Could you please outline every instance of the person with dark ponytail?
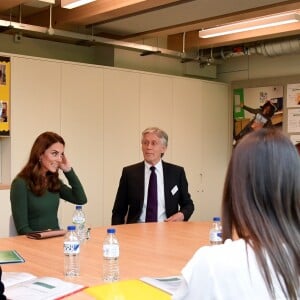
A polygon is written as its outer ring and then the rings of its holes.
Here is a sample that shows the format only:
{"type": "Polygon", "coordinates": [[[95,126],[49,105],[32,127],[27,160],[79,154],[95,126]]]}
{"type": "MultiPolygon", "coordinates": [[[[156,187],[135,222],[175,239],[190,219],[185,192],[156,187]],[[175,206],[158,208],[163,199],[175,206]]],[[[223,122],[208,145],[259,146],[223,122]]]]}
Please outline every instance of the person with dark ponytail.
{"type": "Polygon", "coordinates": [[[182,274],[184,279],[182,284],[173,296],[172,300],[194,300],[198,299],[233,300],[239,299],[248,300],[258,299],[265,300],[283,299],[296,300],[300,298],[300,161],[298,152],[288,136],[278,129],[273,128],[255,131],[242,138],[234,149],[228,168],[225,181],[222,204],[222,237],[224,244],[213,246],[201,247],[183,269],[182,274]]]}

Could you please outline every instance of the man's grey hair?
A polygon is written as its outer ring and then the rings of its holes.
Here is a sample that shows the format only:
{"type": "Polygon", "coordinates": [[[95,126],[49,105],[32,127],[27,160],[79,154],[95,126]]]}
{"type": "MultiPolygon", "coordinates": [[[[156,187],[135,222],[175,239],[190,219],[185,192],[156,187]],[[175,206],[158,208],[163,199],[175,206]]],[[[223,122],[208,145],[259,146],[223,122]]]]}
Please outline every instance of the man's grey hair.
{"type": "Polygon", "coordinates": [[[166,132],[161,129],[157,127],[150,127],[146,129],[142,132],[142,139],[146,134],[151,133],[155,134],[161,141],[164,146],[167,147],[168,145],[168,136],[166,132]]]}

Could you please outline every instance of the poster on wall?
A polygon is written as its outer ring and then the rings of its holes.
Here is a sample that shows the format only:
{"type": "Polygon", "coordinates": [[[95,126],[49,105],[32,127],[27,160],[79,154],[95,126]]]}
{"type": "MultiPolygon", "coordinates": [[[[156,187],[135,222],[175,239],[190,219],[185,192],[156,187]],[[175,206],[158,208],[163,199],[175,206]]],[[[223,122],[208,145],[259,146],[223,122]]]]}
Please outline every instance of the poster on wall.
{"type": "Polygon", "coordinates": [[[296,109],[289,109],[288,112],[288,121],[287,123],[288,133],[296,133],[300,132],[300,108],[296,109]]]}
{"type": "Polygon", "coordinates": [[[299,143],[300,143],[300,134],[293,134],[295,135],[291,135],[290,138],[293,144],[295,145],[299,143]]]}
{"type": "Polygon", "coordinates": [[[0,136],[9,136],[10,134],[10,116],[9,111],[10,105],[10,59],[11,58],[7,57],[0,56],[0,136]]]}
{"type": "Polygon", "coordinates": [[[298,107],[300,108],[300,83],[296,84],[288,84],[287,87],[287,108],[298,107]]]}
{"type": "Polygon", "coordinates": [[[278,127],[282,128],[283,116],[283,86],[268,86],[266,87],[244,88],[235,89],[233,92],[233,118],[234,122],[233,133],[234,144],[246,134],[254,130],[265,127],[278,127]]]}

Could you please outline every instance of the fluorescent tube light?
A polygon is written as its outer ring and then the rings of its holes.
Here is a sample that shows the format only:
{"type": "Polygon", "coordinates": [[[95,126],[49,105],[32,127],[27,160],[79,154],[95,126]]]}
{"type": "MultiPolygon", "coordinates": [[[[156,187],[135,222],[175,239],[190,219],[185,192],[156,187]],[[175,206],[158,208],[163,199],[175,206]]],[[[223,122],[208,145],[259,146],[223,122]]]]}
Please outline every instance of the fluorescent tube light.
{"type": "Polygon", "coordinates": [[[71,9],[87,4],[93,2],[97,0],[61,0],[61,6],[62,8],[71,9]]]}
{"type": "Polygon", "coordinates": [[[256,19],[245,21],[230,24],[208,29],[200,30],[199,35],[200,38],[209,38],[226,35],[230,34],[243,32],[253,30],[265,28],[282,25],[286,24],[293,23],[300,21],[300,16],[295,13],[291,14],[278,15],[256,19]]]}
{"type": "Polygon", "coordinates": [[[51,4],[55,4],[55,0],[32,0],[34,1],[24,3],[24,5],[37,8],[43,8],[49,6],[51,4]]]}

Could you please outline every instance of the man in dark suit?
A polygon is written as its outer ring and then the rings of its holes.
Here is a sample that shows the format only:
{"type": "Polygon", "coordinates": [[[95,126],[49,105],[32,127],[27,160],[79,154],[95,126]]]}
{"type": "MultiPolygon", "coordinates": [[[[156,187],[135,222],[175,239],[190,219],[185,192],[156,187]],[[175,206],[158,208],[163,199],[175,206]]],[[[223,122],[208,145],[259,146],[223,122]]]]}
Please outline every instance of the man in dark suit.
{"type": "Polygon", "coordinates": [[[130,166],[124,167],[122,172],[116,197],[112,212],[112,225],[128,223],[146,222],[147,198],[150,174],[150,168],[154,166],[157,179],[157,222],[165,221],[169,222],[176,221],[188,221],[194,210],[194,205],[192,200],[188,191],[188,184],[185,173],[184,168],[179,166],[162,161],[162,157],[167,149],[168,141],[168,135],[162,130],[153,126],[143,131],[141,143],[144,161],[130,166]]]}

